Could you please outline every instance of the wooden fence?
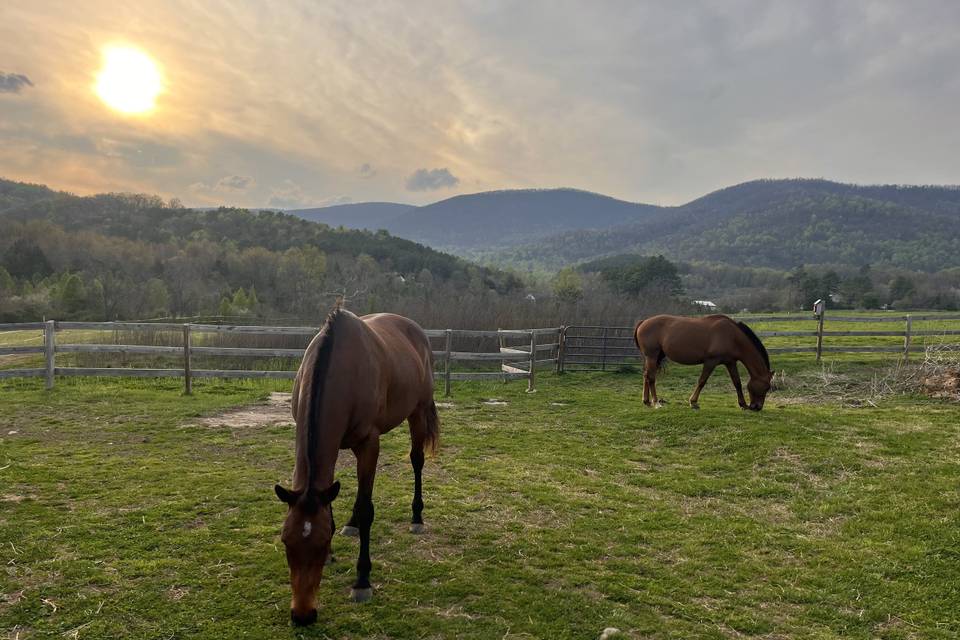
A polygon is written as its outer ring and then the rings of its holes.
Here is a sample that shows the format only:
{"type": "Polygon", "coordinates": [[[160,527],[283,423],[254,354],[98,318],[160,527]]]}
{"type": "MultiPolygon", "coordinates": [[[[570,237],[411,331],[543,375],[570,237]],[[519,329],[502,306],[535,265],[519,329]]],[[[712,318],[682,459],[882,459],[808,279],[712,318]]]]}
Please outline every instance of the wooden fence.
{"type": "MultiPolygon", "coordinates": [[[[194,356],[204,356],[301,359],[304,349],[196,346],[193,338],[198,334],[210,334],[313,337],[320,329],[312,327],[291,327],[131,322],[60,322],[51,320],[39,323],[0,323],[0,331],[43,331],[43,346],[0,346],[0,356],[43,354],[43,368],[0,369],[0,378],[45,377],[47,389],[53,389],[56,376],[157,377],[183,377],[185,393],[192,393],[192,381],[197,378],[267,378],[292,379],[296,375],[294,370],[198,369],[193,366],[194,356]],[[182,361],[182,366],[174,368],[94,367],[57,367],[55,355],[59,353],[135,354],[174,357],[182,361]],[[57,333],[70,330],[125,332],[182,332],[182,343],[178,346],[127,344],[57,344],[57,333]]],[[[443,379],[446,395],[450,394],[451,382],[459,380],[503,380],[523,378],[528,380],[528,391],[534,391],[537,365],[557,364],[560,328],[483,331],[446,329],[425,331],[434,344],[433,356],[437,375],[443,379]],[[499,351],[453,351],[454,340],[465,338],[497,340],[499,351]],[[498,371],[454,371],[454,363],[473,362],[475,367],[493,363],[499,365],[498,371]],[[441,349],[435,349],[437,340],[444,342],[441,349]]]]}
{"type": "MultiPolygon", "coordinates": [[[[43,331],[43,345],[0,346],[0,356],[42,355],[43,367],[0,370],[0,378],[45,377],[47,388],[53,388],[56,376],[92,376],[183,377],[186,394],[192,391],[192,380],[200,378],[294,378],[294,370],[234,369],[207,369],[194,367],[194,357],[284,358],[297,361],[303,354],[303,348],[264,348],[211,346],[195,343],[194,337],[212,334],[243,336],[297,336],[306,341],[319,332],[317,327],[299,327],[131,322],[49,322],[0,324],[0,331],[43,331]],[[162,332],[182,334],[181,343],[169,346],[138,344],[58,344],[56,333],[74,330],[125,332],[162,332]],[[56,354],[84,354],[155,355],[177,358],[182,363],[179,367],[163,368],[57,366],[56,354]]],[[[446,329],[425,331],[431,339],[437,378],[442,379],[448,396],[453,381],[527,379],[530,392],[535,388],[537,369],[549,365],[558,372],[571,371],[615,370],[628,365],[643,365],[633,339],[633,327],[567,326],[556,328],[485,331],[446,329]],[[469,341],[469,350],[454,350],[454,344],[469,341]],[[481,370],[492,364],[500,365],[496,370],[481,370]],[[479,347],[493,344],[489,351],[479,347]]],[[[763,338],[810,338],[808,345],[768,346],[769,353],[814,353],[818,362],[824,353],[897,353],[905,359],[926,347],[916,343],[916,338],[960,336],[960,329],[917,329],[913,323],[960,320],[960,315],[846,316],[822,314],[817,320],[808,315],[746,316],[737,318],[758,326],[768,323],[817,322],[816,330],[759,330],[755,332],[763,338]],[[903,323],[898,330],[827,330],[826,323],[903,323]],[[900,344],[843,345],[833,342],[842,337],[885,337],[903,340],[900,344]]],[[[937,345],[942,350],[960,350],[959,343],[937,345]]]]}
{"type": "MultiPolygon", "coordinates": [[[[823,353],[883,353],[900,354],[906,361],[912,353],[923,351],[926,347],[915,343],[915,338],[960,336],[959,329],[915,329],[914,323],[937,321],[960,321],[960,314],[911,314],[899,316],[855,316],[827,315],[825,311],[817,318],[809,315],[759,316],[740,316],[735,319],[758,325],[766,323],[817,322],[817,328],[809,330],[755,330],[761,338],[803,337],[810,338],[810,344],[766,347],[769,353],[814,353],[819,363],[823,353]],[[826,323],[902,323],[902,330],[825,330],[826,323]],[[903,339],[901,345],[847,345],[831,343],[841,337],[891,337],[903,339]]],[[[557,371],[593,371],[614,370],[629,366],[642,366],[642,358],[634,342],[633,327],[567,326],[561,328],[561,345],[557,371]]],[[[960,344],[939,344],[938,349],[960,351],[960,344]]]]}

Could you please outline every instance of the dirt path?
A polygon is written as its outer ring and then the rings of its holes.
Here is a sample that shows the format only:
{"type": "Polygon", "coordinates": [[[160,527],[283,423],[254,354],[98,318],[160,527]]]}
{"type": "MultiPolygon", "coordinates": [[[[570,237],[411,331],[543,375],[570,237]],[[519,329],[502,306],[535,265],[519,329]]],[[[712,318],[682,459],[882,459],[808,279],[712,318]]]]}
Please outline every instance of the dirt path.
{"type": "Polygon", "coordinates": [[[295,425],[291,413],[290,406],[292,394],[275,392],[270,394],[266,403],[246,406],[217,415],[202,419],[201,424],[208,426],[239,428],[245,428],[272,425],[295,425]]]}

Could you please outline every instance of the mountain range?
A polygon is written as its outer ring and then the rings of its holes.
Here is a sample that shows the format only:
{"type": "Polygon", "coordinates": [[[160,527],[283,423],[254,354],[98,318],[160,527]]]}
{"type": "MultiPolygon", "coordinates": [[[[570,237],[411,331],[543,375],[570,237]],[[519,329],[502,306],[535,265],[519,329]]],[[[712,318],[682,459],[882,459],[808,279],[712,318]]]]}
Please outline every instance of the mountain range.
{"type": "Polygon", "coordinates": [[[570,264],[621,253],[663,254],[671,259],[708,261],[785,269],[802,264],[879,264],[931,271],[960,265],[960,188],[952,186],[853,185],[818,179],[755,180],[722,189],[680,206],[660,206],[629,202],[594,193],[570,189],[498,191],[459,196],[422,206],[381,203],[355,204],[290,212],[326,224],[378,229],[466,257],[493,264],[554,269],[570,264]]]}

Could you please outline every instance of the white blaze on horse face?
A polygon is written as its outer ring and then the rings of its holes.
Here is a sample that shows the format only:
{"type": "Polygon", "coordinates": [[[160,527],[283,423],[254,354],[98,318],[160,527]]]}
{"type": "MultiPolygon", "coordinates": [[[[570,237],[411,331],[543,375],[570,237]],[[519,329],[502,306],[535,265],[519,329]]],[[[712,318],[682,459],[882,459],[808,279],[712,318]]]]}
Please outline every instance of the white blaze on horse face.
{"type": "Polygon", "coordinates": [[[304,526],[303,528],[302,535],[305,539],[310,536],[312,529],[312,524],[309,520],[304,522],[304,526]]]}

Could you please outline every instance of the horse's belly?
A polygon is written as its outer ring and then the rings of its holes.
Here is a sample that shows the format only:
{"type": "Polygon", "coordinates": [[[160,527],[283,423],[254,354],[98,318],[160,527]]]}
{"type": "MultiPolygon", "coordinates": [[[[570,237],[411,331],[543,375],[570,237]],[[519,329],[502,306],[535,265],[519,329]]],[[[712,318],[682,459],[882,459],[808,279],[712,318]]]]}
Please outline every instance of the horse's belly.
{"type": "Polygon", "coordinates": [[[667,358],[672,362],[685,365],[692,365],[701,364],[708,355],[708,344],[698,336],[687,339],[673,339],[663,340],[662,349],[667,358]]]}

